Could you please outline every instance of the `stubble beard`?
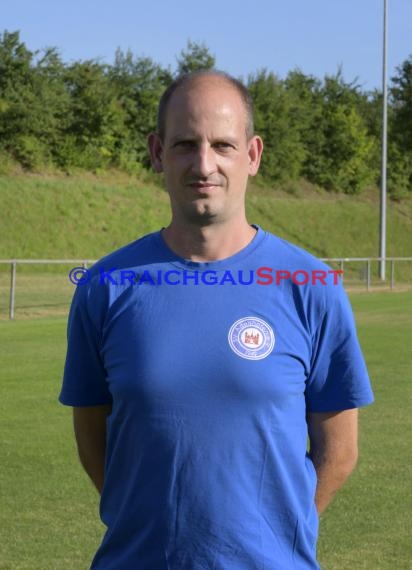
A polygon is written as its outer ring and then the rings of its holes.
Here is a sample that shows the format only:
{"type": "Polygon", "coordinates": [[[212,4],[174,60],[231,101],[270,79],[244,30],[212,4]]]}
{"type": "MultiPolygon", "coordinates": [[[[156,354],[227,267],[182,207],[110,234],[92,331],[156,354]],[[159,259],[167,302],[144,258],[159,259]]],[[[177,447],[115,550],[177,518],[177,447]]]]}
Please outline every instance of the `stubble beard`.
{"type": "Polygon", "coordinates": [[[186,204],[185,207],[181,208],[179,212],[179,218],[189,224],[193,226],[203,227],[211,225],[220,221],[221,216],[217,210],[213,209],[211,205],[207,203],[199,204],[191,203],[193,204],[186,204]]]}

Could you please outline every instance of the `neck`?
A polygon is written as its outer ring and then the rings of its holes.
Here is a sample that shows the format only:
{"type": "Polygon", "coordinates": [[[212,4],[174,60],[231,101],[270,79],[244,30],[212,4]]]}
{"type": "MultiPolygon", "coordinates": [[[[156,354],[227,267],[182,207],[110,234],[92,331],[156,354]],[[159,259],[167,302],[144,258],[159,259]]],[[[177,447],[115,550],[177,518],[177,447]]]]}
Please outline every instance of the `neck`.
{"type": "Polygon", "coordinates": [[[235,254],[245,248],[252,240],[256,233],[256,229],[248,224],[245,218],[243,223],[230,224],[226,223],[222,224],[213,224],[206,226],[187,226],[183,229],[173,222],[161,233],[168,247],[178,255],[183,258],[198,262],[211,261],[215,261],[227,258],[235,254]]]}

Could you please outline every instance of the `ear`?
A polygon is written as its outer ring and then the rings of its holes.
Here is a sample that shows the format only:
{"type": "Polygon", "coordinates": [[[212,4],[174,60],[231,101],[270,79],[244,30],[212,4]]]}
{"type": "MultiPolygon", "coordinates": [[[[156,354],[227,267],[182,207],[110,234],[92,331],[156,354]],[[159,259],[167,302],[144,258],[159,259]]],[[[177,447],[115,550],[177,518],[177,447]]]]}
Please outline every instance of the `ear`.
{"type": "Polygon", "coordinates": [[[263,142],[260,136],[254,135],[248,142],[249,167],[248,172],[250,176],[255,176],[259,169],[262,154],[263,150],[263,142]]]}
{"type": "Polygon", "coordinates": [[[155,172],[159,173],[163,172],[162,156],[163,152],[163,145],[159,135],[153,131],[148,137],[148,144],[151,162],[152,167],[155,172]]]}

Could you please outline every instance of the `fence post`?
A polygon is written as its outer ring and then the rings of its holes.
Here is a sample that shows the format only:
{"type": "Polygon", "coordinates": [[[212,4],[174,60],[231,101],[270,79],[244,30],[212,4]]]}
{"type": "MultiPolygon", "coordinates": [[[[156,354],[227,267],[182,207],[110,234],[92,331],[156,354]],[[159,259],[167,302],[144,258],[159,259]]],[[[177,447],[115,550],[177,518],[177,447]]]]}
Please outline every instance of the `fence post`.
{"type": "Polygon", "coordinates": [[[370,291],[371,271],[371,263],[370,259],[367,259],[367,291],[370,291]]]}
{"type": "Polygon", "coordinates": [[[395,273],[394,272],[395,266],[395,262],[392,258],[391,263],[391,274],[390,289],[393,290],[395,281],[394,278],[395,273]]]}
{"type": "Polygon", "coordinates": [[[15,260],[11,264],[11,273],[10,292],[9,313],[9,319],[14,319],[15,297],[16,275],[16,268],[17,264],[15,260]]]}
{"type": "Polygon", "coordinates": [[[342,258],[340,261],[340,267],[341,275],[340,273],[341,279],[341,281],[343,285],[344,277],[344,261],[342,258]]]}

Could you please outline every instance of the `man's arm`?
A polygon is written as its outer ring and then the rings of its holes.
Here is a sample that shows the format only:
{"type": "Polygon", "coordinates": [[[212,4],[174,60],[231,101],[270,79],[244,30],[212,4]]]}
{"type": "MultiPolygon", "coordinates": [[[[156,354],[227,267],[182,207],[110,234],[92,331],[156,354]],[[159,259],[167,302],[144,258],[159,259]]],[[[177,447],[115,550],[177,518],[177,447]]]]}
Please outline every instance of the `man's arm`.
{"type": "Polygon", "coordinates": [[[308,424],[310,444],[310,455],[316,469],[318,481],[315,500],[318,513],[322,513],[338,490],[344,483],[356,466],[358,454],[358,409],[351,409],[338,412],[322,413],[308,413],[308,424]]]}
{"type": "Polygon", "coordinates": [[[111,405],[101,405],[103,406],[83,407],[73,407],[73,413],[74,431],[80,460],[85,470],[100,493],[102,492],[104,477],[104,473],[106,442],[106,419],[111,411],[111,405]]]}

